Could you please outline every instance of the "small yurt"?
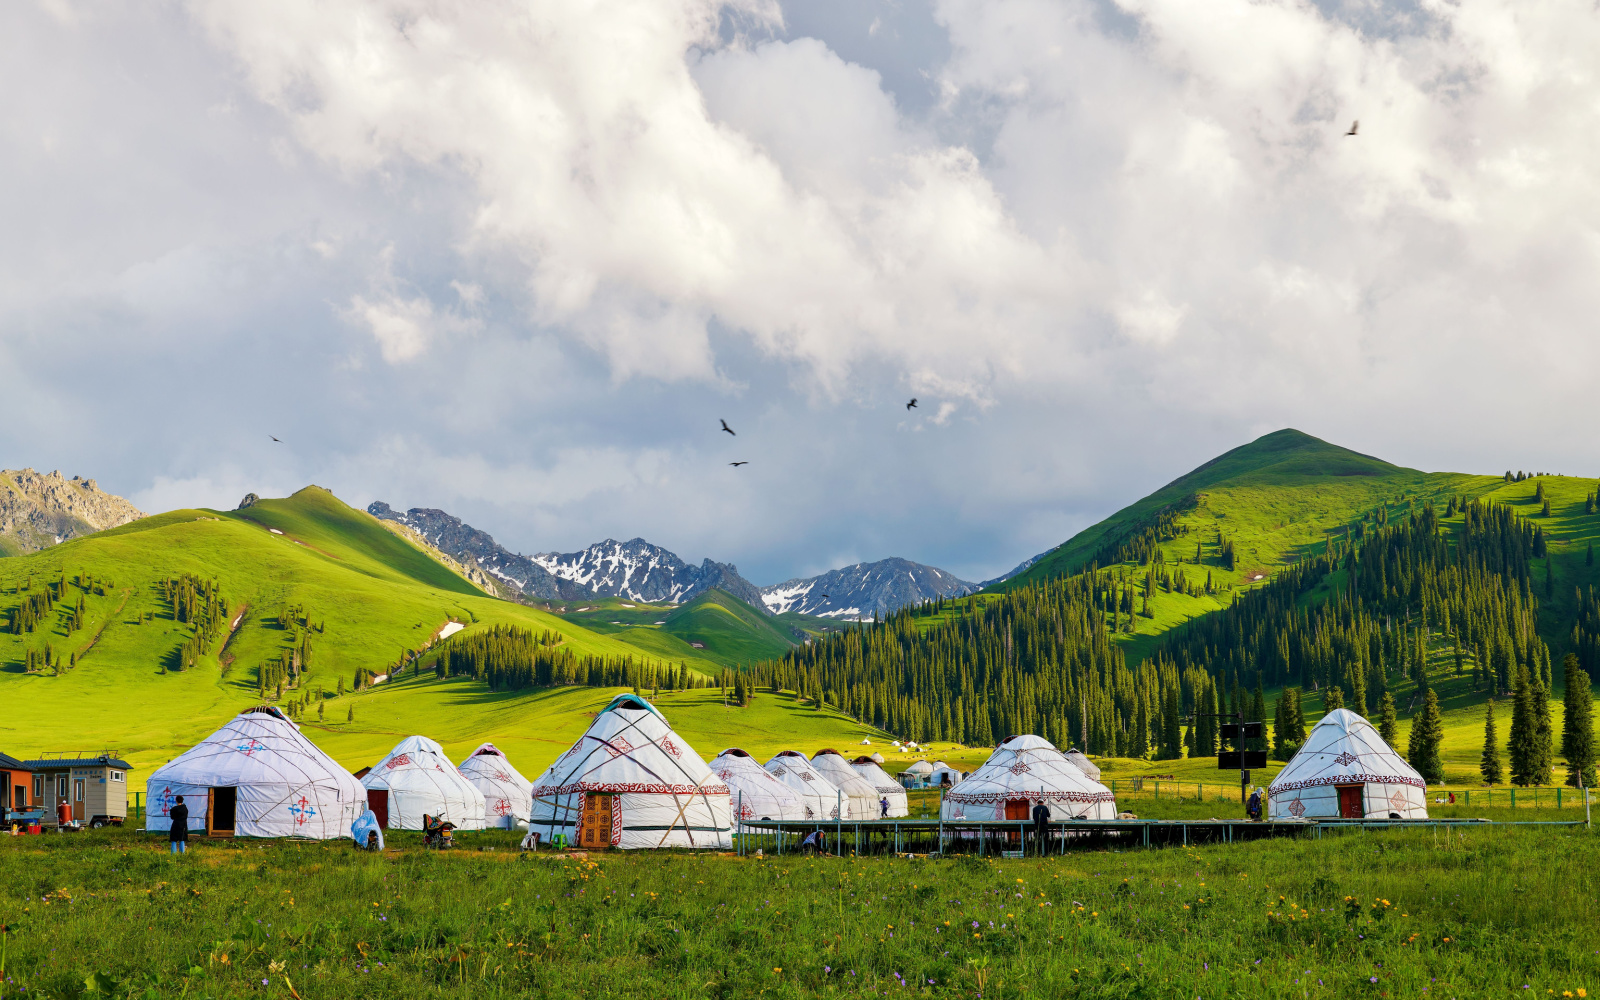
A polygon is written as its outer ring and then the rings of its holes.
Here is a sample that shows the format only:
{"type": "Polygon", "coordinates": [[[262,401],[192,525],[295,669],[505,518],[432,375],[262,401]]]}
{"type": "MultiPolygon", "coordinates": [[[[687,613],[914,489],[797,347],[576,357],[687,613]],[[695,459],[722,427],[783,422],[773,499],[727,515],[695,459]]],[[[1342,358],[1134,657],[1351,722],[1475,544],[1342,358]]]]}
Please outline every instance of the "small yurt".
{"type": "Polygon", "coordinates": [[[899,776],[900,783],[905,787],[912,788],[919,788],[927,786],[929,778],[933,772],[933,765],[924,760],[918,760],[905,769],[899,776]]]}
{"type": "Polygon", "coordinates": [[[685,847],[690,848],[728,848],[731,844],[732,811],[729,786],[721,781],[653,705],[639,696],[628,693],[616,695],[569,750],[533,782],[530,830],[547,841],[564,833],[573,845],[584,849],[685,847]]]}
{"type": "Polygon", "coordinates": [[[1074,748],[1065,753],[1066,758],[1088,777],[1097,782],[1101,780],[1101,769],[1081,752],[1074,748]]]}
{"type": "Polygon", "coordinates": [[[989,759],[943,797],[942,818],[948,820],[981,820],[1030,819],[1033,806],[1042,800],[1049,809],[1053,820],[1082,819],[1115,819],[1117,812],[1113,793],[1102,784],[1092,781],[1049,741],[1035,735],[1009,737],[1001,742],[989,759]]]}
{"type": "Polygon", "coordinates": [[[870,755],[870,759],[874,762],[881,765],[886,762],[886,759],[881,752],[875,752],[870,755]]]}
{"type": "Polygon", "coordinates": [[[1386,742],[1366,719],[1348,709],[1337,709],[1325,715],[1308,734],[1305,744],[1268,787],[1270,819],[1329,818],[1382,819],[1386,818],[1427,819],[1425,781],[1386,742]]]}
{"type": "Polygon", "coordinates": [[[909,816],[908,798],[904,787],[869,756],[862,756],[852,762],[852,769],[875,788],[880,798],[888,798],[889,808],[885,818],[901,818],[909,816]]]}
{"type": "MultiPolygon", "coordinates": [[[[781,751],[763,767],[777,779],[799,794],[806,812],[804,820],[840,819],[840,805],[844,800],[838,789],[812,765],[811,761],[801,753],[794,751],[781,751]]],[[[844,818],[850,818],[850,811],[846,804],[844,818]]]]}
{"type": "Polygon", "coordinates": [[[826,748],[814,754],[810,763],[819,773],[844,794],[847,810],[844,818],[848,820],[873,820],[881,817],[880,796],[874,784],[861,777],[844,757],[834,749],[826,748]]]}
{"type": "Polygon", "coordinates": [[[478,747],[456,770],[481,792],[484,799],[486,829],[517,829],[526,825],[529,817],[532,783],[511,765],[502,751],[489,742],[478,747]]]}
{"type": "Polygon", "coordinates": [[[929,783],[936,786],[941,785],[953,786],[961,781],[963,777],[962,772],[941,761],[935,761],[928,776],[929,783]]]}
{"type": "Polygon", "coordinates": [[[422,736],[411,736],[401,741],[360,780],[367,790],[367,802],[384,829],[421,830],[424,815],[438,817],[462,830],[479,830],[485,827],[485,801],[483,793],[456,769],[437,742],[422,736]]]}
{"type": "Polygon", "coordinates": [[[735,817],[742,820],[759,819],[803,821],[810,818],[800,792],[793,789],[765,769],[746,752],[738,748],[729,748],[708,762],[711,771],[729,787],[735,817]]]}
{"type": "Polygon", "coordinates": [[[262,706],[241,713],[217,731],[152,773],[147,782],[146,831],[168,831],[175,798],[182,795],[188,808],[188,830],[215,836],[338,838],[351,837],[351,826],[366,808],[366,794],[357,780],[316,746],[276,708],[262,706]]]}

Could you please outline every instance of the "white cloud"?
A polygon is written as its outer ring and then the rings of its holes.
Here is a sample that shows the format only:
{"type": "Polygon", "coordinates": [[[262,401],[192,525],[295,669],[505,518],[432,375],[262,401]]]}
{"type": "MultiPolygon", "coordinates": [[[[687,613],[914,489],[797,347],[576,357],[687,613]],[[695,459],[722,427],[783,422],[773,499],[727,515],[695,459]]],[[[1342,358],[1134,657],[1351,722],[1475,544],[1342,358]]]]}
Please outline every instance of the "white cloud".
{"type": "Polygon", "coordinates": [[[377,301],[368,301],[364,296],[356,295],[345,313],[352,321],[365,325],[378,344],[385,360],[392,364],[413,360],[427,348],[434,334],[435,320],[432,303],[424,297],[409,299],[391,297],[377,301]]]}

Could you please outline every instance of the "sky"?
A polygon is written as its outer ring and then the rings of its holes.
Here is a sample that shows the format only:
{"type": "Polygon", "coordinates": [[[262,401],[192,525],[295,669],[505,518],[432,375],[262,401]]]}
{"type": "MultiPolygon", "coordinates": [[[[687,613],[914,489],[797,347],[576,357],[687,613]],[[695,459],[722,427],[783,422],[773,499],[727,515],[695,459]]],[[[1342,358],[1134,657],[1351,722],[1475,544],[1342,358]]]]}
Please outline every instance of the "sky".
{"type": "Polygon", "coordinates": [[[0,8],[0,466],[86,475],[151,512],[324,486],[355,506],[442,507],[525,553],[642,536],[694,562],[710,556],[761,585],[896,555],[979,581],[1000,574],[1225,450],[1286,426],[1417,469],[1498,473],[1509,468],[1600,476],[1596,412],[1600,309],[1600,8],[1566,0],[1363,2],[1264,0],[567,0],[20,0],[0,8]]]}

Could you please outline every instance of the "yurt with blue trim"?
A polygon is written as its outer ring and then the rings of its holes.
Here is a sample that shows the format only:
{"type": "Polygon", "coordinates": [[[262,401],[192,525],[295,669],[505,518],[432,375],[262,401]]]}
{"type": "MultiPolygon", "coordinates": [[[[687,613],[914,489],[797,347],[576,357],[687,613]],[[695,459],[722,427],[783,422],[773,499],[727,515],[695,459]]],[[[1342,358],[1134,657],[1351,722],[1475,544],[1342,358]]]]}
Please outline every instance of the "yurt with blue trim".
{"type": "Polygon", "coordinates": [[[190,833],[224,837],[295,837],[333,839],[349,837],[352,825],[366,807],[366,794],[358,780],[315,745],[275,707],[262,706],[242,712],[223,727],[155,771],[147,779],[146,831],[164,832],[170,829],[170,810],[181,794],[188,809],[190,833]]]}
{"type": "Polygon", "coordinates": [[[732,813],[730,789],[653,705],[637,695],[620,694],[610,702],[573,746],[533,782],[529,830],[548,842],[560,834],[582,849],[723,848],[731,847],[732,813]]]}

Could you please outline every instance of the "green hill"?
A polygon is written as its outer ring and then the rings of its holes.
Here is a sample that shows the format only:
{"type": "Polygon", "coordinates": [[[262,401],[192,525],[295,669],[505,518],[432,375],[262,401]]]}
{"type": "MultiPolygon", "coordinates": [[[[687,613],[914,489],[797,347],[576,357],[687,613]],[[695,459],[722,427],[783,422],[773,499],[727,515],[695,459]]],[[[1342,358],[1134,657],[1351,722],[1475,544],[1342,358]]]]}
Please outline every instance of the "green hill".
{"type": "Polygon", "coordinates": [[[674,660],[695,658],[730,667],[779,656],[800,643],[827,630],[839,631],[839,625],[826,619],[792,613],[773,617],[720,589],[713,589],[682,605],[647,604],[609,597],[567,603],[562,610],[563,617],[597,633],[611,635],[651,655],[674,660]]]}

